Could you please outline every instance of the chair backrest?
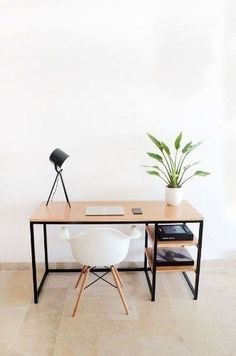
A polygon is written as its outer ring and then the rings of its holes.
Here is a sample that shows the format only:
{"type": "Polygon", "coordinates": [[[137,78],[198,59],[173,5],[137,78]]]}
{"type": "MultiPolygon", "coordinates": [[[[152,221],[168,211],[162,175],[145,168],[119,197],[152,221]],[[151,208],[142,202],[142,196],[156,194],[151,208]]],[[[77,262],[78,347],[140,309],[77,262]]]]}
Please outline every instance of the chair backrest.
{"type": "Polygon", "coordinates": [[[128,252],[130,240],[129,236],[127,236],[121,232],[117,230],[110,228],[94,228],[81,233],[74,237],[69,240],[74,258],[79,262],[84,265],[93,266],[110,266],[119,263],[124,260],[128,252]]]}

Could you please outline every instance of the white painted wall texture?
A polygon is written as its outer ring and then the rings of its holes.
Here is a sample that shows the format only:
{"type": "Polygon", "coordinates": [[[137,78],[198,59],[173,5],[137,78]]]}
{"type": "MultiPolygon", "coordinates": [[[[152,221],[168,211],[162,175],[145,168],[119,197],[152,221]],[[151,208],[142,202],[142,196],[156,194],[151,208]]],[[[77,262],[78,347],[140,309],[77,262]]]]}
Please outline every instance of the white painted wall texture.
{"type": "MultiPolygon", "coordinates": [[[[0,261],[30,261],[30,255],[28,219],[38,204],[47,198],[54,176],[53,168],[47,158],[54,148],[59,147],[71,155],[64,174],[70,200],[163,199],[164,186],[161,182],[145,174],[141,164],[150,162],[145,152],[153,148],[145,133],[150,132],[171,142],[182,129],[185,140],[197,141],[203,139],[204,143],[194,155],[193,159],[203,158],[199,168],[211,171],[212,175],[206,178],[194,180],[185,187],[185,196],[205,217],[205,227],[203,257],[208,259],[224,257],[236,251],[236,236],[234,228],[236,200],[235,177],[235,160],[236,74],[235,68],[236,48],[235,2],[231,1],[207,0],[154,1],[134,0],[116,1],[110,0],[66,1],[0,0],[0,110],[1,125],[0,136],[0,204],[1,222],[0,261]]],[[[70,254],[65,245],[57,241],[58,227],[50,228],[50,260],[70,260],[70,254]]],[[[138,248],[134,246],[131,258],[138,260],[138,248]]],[[[59,189],[54,199],[60,200],[64,197],[59,189]]],[[[40,245],[40,233],[36,237],[40,245]]],[[[37,257],[42,258],[42,250],[37,257]]]]}

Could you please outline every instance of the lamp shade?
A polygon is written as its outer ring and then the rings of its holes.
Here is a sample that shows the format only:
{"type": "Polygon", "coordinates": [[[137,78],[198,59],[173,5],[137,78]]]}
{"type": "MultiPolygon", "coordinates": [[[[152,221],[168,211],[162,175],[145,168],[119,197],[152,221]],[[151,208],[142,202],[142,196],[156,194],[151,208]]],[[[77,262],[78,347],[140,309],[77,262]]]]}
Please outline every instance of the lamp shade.
{"type": "Polygon", "coordinates": [[[70,156],[63,151],[58,148],[54,150],[51,154],[49,158],[50,161],[56,166],[60,168],[61,168],[61,167],[66,159],[70,156]]]}

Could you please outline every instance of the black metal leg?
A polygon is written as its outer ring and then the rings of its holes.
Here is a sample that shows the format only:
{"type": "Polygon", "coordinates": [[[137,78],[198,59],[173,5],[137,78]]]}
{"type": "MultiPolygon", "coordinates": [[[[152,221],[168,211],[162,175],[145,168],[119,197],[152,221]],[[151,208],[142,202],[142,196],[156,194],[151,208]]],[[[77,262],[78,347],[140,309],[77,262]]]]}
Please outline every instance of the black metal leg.
{"type": "Polygon", "coordinates": [[[34,301],[34,303],[38,303],[38,299],[37,284],[37,278],[36,267],[35,252],[34,235],[34,226],[32,222],[30,224],[30,231],[31,247],[32,265],[32,269],[33,283],[34,301]]]}
{"type": "Polygon", "coordinates": [[[46,205],[47,206],[49,202],[55,186],[59,177],[59,172],[57,172],[55,179],[50,192],[46,205]]]}
{"type": "Polygon", "coordinates": [[[145,244],[144,259],[144,269],[146,272],[147,268],[147,260],[146,251],[145,253],[147,246],[148,248],[148,237],[147,228],[148,224],[145,224],[145,244]]]}
{"type": "MultiPolygon", "coordinates": [[[[151,301],[155,301],[156,287],[156,272],[154,268],[152,276],[152,290],[151,297],[151,301]]],[[[155,268],[154,265],[153,267],[155,268]]]]}
{"type": "Polygon", "coordinates": [[[155,224],[155,236],[154,240],[153,257],[152,275],[152,292],[151,301],[155,301],[156,289],[156,263],[157,245],[158,228],[158,224],[155,224]]]}
{"type": "Polygon", "coordinates": [[[199,225],[199,233],[198,248],[197,259],[196,272],[195,283],[195,287],[194,300],[197,300],[198,296],[199,281],[200,273],[201,254],[202,247],[202,243],[203,227],[203,221],[201,221],[199,225]]]}
{"type": "Polygon", "coordinates": [[[47,235],[46,224],[43,224],[44,241],[44,246],[45,262],[45,270],[48,274],[48,255],[47,240],[47,235]]]}
{"type": "Polygon", "coordinates": [[[61,173],[62,172],[59,173],[63,188],[66,199],[67,202],[70,208],[71,208],[70,201],[69,201],[65,186],[61,173]]]}
{"type": "Polygon", "coordinates": [[[147,222],[145,225],[145,243],[144,260],[144,267],[143,269],[145,273],[146,278],[150,292],[151,296],[152,296],[153,291],[153,287],[150,279],[149,274],[150,267],[147,266],[147,262],[146,249],[148,246],[148,234],[147,230],[148,224],[147,222]]]}
{"type": "MultiPolygon", "coordinates": [[[[155,301],[156,287],[156,258],[154,258],[155,255],[156,257],[157,250],[157,246],[158,228],[158,224],[155,224],[155,236],[154,241],[153,256],[153,264],[151,267],[152,276],[150,279],[148,271],[149,273],[150,268],[147,267],[147,257],[145,253],[144,262],[144,270],[146,277],[147,281],[151,296],[151,301],[155,301]]],[[[145,234],[145,250],[148,246],[148,234],[146,229],[145,234]]],[[[147,228],[148,224],[148,222],[146,225],[147,228]]]]}
{"type": "Polygon", "coordinates": [[[182,273],[191,291],[194,297],[195,293],[195,290],[186,272],[185,271],[183,272],[182,273]]]}

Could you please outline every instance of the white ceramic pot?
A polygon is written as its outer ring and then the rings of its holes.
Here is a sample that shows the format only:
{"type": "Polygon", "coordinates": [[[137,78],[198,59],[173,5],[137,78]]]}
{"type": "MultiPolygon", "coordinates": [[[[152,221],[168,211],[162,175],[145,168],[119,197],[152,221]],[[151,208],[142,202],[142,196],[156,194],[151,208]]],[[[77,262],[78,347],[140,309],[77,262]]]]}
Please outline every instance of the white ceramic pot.
{"type": "Polygon", "coordinates": [[[172,188],[166,187],[165,194],[165,200],[168,206],[169,205],[176,206],[180,204],[182,200],[182,187],[180,188],[172,188]]]}

